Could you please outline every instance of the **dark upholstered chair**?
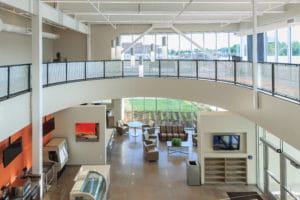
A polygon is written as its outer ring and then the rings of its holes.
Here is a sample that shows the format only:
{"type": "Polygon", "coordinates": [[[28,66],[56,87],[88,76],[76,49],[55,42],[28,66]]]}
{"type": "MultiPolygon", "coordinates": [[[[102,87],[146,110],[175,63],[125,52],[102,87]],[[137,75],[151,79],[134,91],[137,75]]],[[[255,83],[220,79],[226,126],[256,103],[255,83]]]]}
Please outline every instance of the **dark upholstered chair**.
{"type": "Polygon", "coordinates": [[[129,132],[129,126],[122,121],[123,120],[119,120],[117,121],[117,125],[116,129],[119,135],[121,135],[125,134],[129,132]]]}

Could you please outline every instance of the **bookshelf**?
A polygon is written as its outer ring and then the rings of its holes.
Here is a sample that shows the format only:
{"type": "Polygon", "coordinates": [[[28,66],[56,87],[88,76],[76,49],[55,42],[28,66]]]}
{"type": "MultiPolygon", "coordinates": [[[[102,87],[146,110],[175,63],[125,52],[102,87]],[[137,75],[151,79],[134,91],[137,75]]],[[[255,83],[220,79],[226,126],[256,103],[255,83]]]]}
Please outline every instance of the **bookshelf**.
{"type": "Polygon", "coordinates": [[[205,158],[205,183],[210,184],[247,184],[247,158],[207,158],[209,157],[205,158]]]}

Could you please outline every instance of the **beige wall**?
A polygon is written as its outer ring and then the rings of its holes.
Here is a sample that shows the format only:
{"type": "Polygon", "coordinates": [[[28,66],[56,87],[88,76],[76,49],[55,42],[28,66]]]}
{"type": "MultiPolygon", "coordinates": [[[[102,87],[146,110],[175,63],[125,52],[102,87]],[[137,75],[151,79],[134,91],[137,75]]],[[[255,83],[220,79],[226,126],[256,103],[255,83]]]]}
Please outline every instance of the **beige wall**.
{"type": "MultiPolygon", "coordinates": [[[[115,39],[118,35],[125,34],[133,33],[140,34],[146,31],[151,25],[118,25],[116,31],[109,25],[92,25],[91,28],[92,52],[91,58],[95,60],[100,59],[108,60],[111,58],[111,54],[110,50],[111,46],[111,40],[115,39]]],[[[175,25],[179,30],[183,32],[203,32],[208,31],[206,32],[213,31],[238,31],[240,27],[236,24],[234,24],[223,27],[219,25],[211,24],[213,25],[206,24],[201,25],[175,25]]],[[[153,32],[173,32],[172,30],[168,29],[158,29],[153,32]]]]}
{"type": "MultiPolygon", "coordinates": [[[[31,63],[31,35],[26,35],[8,32],[0,32],[0,65],[21,64],[27,63],[31,63]]],[[[2,10],[0,10],[0,19],[6,24],[10,24],[19,26],[24,27],[31,27],[31,20],[2,10]]],[[[53,40],[43,38],[43,61],[45,62],[53,59],[53,40]]],[[[43,30],[47,32],[51,32],[51,27],[47,25],[43,25],[43,30]]]]}
{"type": "Polygon", "coordinates": [[[60,52],[62,57],[66,58],[69,61],[82,61],[87,59],[87,55],[86,57],[87,52],[86,48],[87,36],[83,34],[67,29],[64,29],[54,28],[54,32],[60,36],[60,38],[56,40],[54,40],[53,45],[53,55],[55,56],[57,52],[60,52]]]}
{"type": "Polygon", "coordinates": [[[203,183],[205,178],[204,176],[205,172],[204,167],[204,159],[207,157],[241,157],[245,158],[249,155],[253,156],[252,160],[247,159],[247,168],[248,184],[256,184],[256,134],[255,130],[256,128],[255,123],[248,120],[233,113],[227,112],[199,112],[197,119],[197,126],[199,140],[200,144],[198,144],[199,157],[200,163],[202,163],[202,174],[201,178],[203,183]],[[229,134],[240,135],[241,143],[240,150],[232,152],[233,151],[214,151],[212,146],[213,142],[213,135],[217,134],[229,134]]]}
{"type": "Polygon", "coordinates": [[[86,106],[78,106],[69,108],[53,114],[55,121],[55,129],[53,133],[53,137],[64,137],[67,139],[69,155],[69,160],[67,164],[75,165],[90,164],[106,164],[106,144],[105,140],[106,124],[106,107],[103,105],[88,105],[86,106]],[[75,123],[80,122],[92,122],[99,123],[99,142],[76,142],[75,133],[75,123]]]}

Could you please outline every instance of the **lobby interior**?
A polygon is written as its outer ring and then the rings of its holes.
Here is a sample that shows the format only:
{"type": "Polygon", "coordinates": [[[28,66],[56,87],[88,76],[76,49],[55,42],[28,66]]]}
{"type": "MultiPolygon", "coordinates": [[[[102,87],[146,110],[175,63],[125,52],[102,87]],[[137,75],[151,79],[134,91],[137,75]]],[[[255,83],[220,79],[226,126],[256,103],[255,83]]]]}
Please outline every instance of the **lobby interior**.
{"type": "Polygon", "coordinates": [[[215,0],[209,1],[193,0],[26,0],[0,0],[0,200],[16,199],[73,200],[116,199],[193,199],[214,200],[229,199],[236,200],[261,199],[300,200],[300,195],[300,29],[300,1],[258,0],[215,0]]]}

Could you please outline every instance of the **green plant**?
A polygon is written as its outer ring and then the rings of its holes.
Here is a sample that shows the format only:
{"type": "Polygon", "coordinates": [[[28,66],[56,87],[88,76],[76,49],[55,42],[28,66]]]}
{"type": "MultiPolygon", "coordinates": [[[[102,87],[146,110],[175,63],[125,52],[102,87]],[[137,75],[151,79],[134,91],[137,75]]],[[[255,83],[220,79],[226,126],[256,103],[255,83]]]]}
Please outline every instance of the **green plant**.
{"type": "Polygon", "coordinates": [[[170,141],[172,142],[172,146],[181,146],[182,140],[179,138],[174,138],[170,141]]]}

